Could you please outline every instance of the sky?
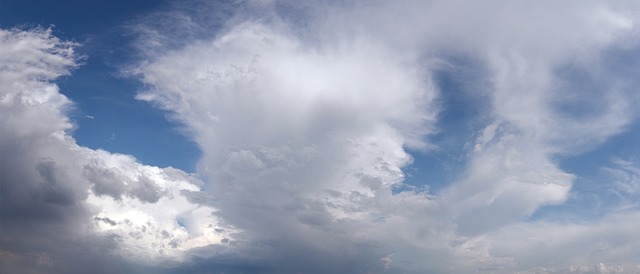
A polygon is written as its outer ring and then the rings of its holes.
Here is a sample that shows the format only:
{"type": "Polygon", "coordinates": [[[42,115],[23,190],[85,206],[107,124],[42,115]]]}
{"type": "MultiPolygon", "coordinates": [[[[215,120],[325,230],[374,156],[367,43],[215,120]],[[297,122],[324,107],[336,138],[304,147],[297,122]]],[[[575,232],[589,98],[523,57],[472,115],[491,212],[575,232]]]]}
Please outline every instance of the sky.
{"type": "Polygon", "coordinates": [[[322,0],[160,1],[1,0],[0,11],[0,273],[640,273],[640,71],[640,3],[636,1],[413,0],[381,1],[322,0]]]}

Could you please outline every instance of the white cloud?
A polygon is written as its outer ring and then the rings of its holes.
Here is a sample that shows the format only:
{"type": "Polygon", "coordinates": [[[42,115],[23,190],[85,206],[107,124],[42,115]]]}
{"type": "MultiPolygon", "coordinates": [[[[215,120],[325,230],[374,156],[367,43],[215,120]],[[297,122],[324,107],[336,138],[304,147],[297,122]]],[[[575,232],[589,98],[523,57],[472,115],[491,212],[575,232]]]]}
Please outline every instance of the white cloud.
{"type": "Polygon", "coordinates": [[[187,198],[191,192],[198,192],[200,181],[179,170],[171,168],[162,169],[139,164],[130,156],[113,154],[103,151],[90,151],[91,157],[90,163],[84,166],[84,171],[102,172],[101,180],[111,180],[102,184],[124,186],[122,192],[118,196],[108,192],[103,194],[96,192],[98,185],[94,182],[93,187],[86,201],[87,206],[93,208],[96,230],[105,235],[116,235],[121,247],[115,251],[122,256],[134,258],[139,262],[154,264],[185,260],[186,251],[190,249],[215,244],[219,244],[233,232],[220,226],[214,214],[215,210],[211,207],[194,204],[187,198]],[[112,173],[106,177],[104,173],[112,173]]]}
{"type": "MultiPolygon", "coordinates": [[[[638,115],[633,106],[639,99],[626,83],[634,80],[602,72],[607,51],[633,37],[637,14],[628,13],[624,3],[538,1],[534,2],[405,1],[316,5],[281,1],[252,7],[267,15],[251,19],[241,12],[214,35],[204,34],[190,42],[153,55],[134,71],[149,88],[137,97],[171,111],[191,129],[204,154],[198,168],[207,178],[207,190],[219,198],[209,202],[219,208],[225,221],[242,228],[245,241],[264,244],[270,252],[322,253],[315,258],[294,256],[298,260],[313,266],[329,256],[339,270],[342,259],[354,260],[358,255],[369,256],[371,269],[457,271],[508,272],[537,268],[565,272],[565,262],[531,261],[491,247],[506,235],[528,236],[514,227],[530,229],[532,236],[552,231],[522,222],[543,206],[561,204],[567,200],[575,176],[561,169],[554,159],[560,155],[573,155],[591,149],[624,129],[638,115]],[[404,147],[432,147],[424,137],[437,131],[434,126],[439,109],[438,94],[430,76],[439,60],[458,54],[476,59],[484,65],[483,75],[491,83],[466,92],[480,93],[489,98],[488,123],[468,155],[469,165],[459,182],[453,183],[439,194],[403,192],[393,196],[391,188],[404,180],[401,168],[412,162],[404,147]],[[355,250],[353,255],[337,256],[338,250],[355,250]],[[366,243],[376,247],[368,253],[359,247],[366,243]],[[600,83],[617,82],[586,88],[582,83],[600,83]]],[[[303,268],[281,258],[268,258],[293,272],[303,268]]],[[[564,234],[577,225],[550,224],[564,234]]],[[[566,248],[565,252],[580,259],[579,249],[566,248]]],[[[171,37],[173,33],[158,31],[157,37],[171,37]]],[[[201,28],[187,28],[191,31],[202,32],[201,28]]]]}
{"type": "MultiPolygon", "coordinates": [[[[361,3],[344,2],[300,5],[296,0],[231,4],[222,10],[246,5],[232,16],[209,16],[210,4],[184,5],[184,10],[148,15],[129,27],[140,34],[139,46],[145,59],[128,69],[148,87],[137,96],[169,111],[186,126],[204,154],[198,166],[198,179],[176,169],[145,166],[128,156],[79,147],[66,131],[73,129],[65,114],[71,103],[51,81],[75,68],[74,44],[59,41],[47,30],[1,32],[0,59],[9,69],[0,70],[2,85],[1,129],[3,205],[14,213],[3,217],[3,243],[14,268],[31,261],[43,268],[73,266],[76,273],[100,259],[63,261],[67,254],[123,254],[126,263],[166,266],[175,270],[212,268],[261,272],[490,272],[495,273],[532,272],[551,273],[636,271],[636,209],[610,214],[598,220],[581,223],[528,220],[541,207],[565,203],[576,176],[561,169],[555,158],[587,151],[622,131],[637,117],[638,97],[628,73],[611,74],[607,56],[621,47],[635,48],[637,16],[634,2],[605,3],[596,1],[537,2],[405,1],[361,3]],[[443,92],[432,78],[439,64],[460,56],[478,61],[479,77],[491,83],[460,91],[484,95],[489,102],[479,115],[488,116],[476,138],[469,137],[468,165],[457,181],[435,194],[424,191],[393,192],[404,180],[402,169],[413,161],[406,148],[420,149],[428,154],[435,146],[426,137],[435,133],[443,92]],[[73,250],[72,245],[90,242],[95,249],[73,250]],[[47,238],[59,239],[50,244],[41,244],[47,238]],[[43,228],[34,232],[34,222],[43,228]]],[[[633,190],[635,168],[622,162],[619,168],[605,169],[617,180],[620,191],[633,190]]],[[[103,265],[105,272],[128,272],[103,265]]]]}
{"type": "Polygon", "coordinates": [[[625,159],[616,158],[608,165],[601,168],[599,178],[594,182],[592,187],[594,192],[598,192],[605,198],[600,200],[597,209],[601,212],[623,212],[636,211],[640,208],[640,204],[638,200],[640,196],[640,171],[638,162],[635,158],[625,159]]]}
{"type": "MultiPolygon", "coordinates": [[[[417,63],[396,54],[377,41],[358,36],[342,44],[325,47],[308,48],[287,29],[264,24],[247,22],[232,28],[215,39],[195,42],[181,50],[162,55],[139,70],[143,81],[151,88],[138,96],[174,112],[178,118],[190,127],[204,154],[199,166],[201,171],[208,179],[207,190],[218,198],[212,202],[219,209],[227,221],[245,232],[245,242],[285,242],[268,248],[278,255],[280,249],[294,249],[286,252],[320,252],[322,257],[328,256],[338,267],[363,251],[358,245],[375,239],[364,233],[359,241],[352,228],[361,226],[375,234],[382,233],[376,227],[366,228],[367,224],[384,221],[386,213],[378,213],[364,204],[385,192],[388,200],[405,199],[390,195],[390,187],[403,181],[401,168],[411,162],[411,158],[404,150],[405,145],[420,148],[429,147],[422,139],[431,132],[437,111],[434,101],[436,93],[427,71],[419,68],[417,63]],[[355,254],[341,257],[334,251],[355,248],[355,254]]],[[[378,259],[389,255],[380,253],[373,261],[376,268],[389,264],[378,259]]],[[[307,257],[298,259],[312,264],[321,262],[307,257]]]]}
{"type": "Polygon", "coordinates": [[[599,221],[578,223],[560,223],[538,222],[514,224],[500,229],[482,240],[494,255],[511,257],[524,269],[533,269],[543,266],[551,273],[636,273],[638,243],[638,237],[636,232],[638,225],[638,212],[628,212],[626,213],[614,213],[599,221]]]}
{"type": "Polygon", "coordinates": [[[76,44],[62,41],[53,36],[51,29],[17,30],[0,30],[0,83],[0,132],[2,200],[3,249],[3,271],[22,273],[28,270],[37,273],[86,273],[92,264],[107,271],[117,272],[116,266],[107,266],[104,260],[106,255],[121,264],[126,264],[122,254],[140,263],[156,264],[167,260],[184,261],[185,249],[219,243],[228,233],[220,229],[210,207],[194,204],[187,199],[188,192],[198,191],[202,183],[191,175],[172,168],[161,169],[140,164],[133,157],[94,150],[78,146],[68,133],[73,127],[65,113],[73,106],[53,82],[57,78],[68,74],[77,66],[75,50],[76,44]]]}
{"type": "Polygon", "coordinates": [[[640,194],[640,169],[637,164],[632,160],[627,160],[617,159],[612,163],[616,165],[609,167],[604,167],[603,171],[611,177],[615,183],[614,187],[616,190],[628,195],[634,195],[640,194]]]}

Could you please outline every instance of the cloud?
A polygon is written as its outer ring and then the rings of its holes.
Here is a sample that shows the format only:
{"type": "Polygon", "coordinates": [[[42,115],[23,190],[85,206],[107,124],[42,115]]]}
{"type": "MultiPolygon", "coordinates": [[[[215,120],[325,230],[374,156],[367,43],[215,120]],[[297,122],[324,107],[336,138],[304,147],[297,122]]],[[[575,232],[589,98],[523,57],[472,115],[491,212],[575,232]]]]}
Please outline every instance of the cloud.
{"type": "MultiPolygon", "coordinates": [[[[240,241],[266,252],[280,255],[270,257],[265,267],[279,266],[271,271],[297,271],[304,266],[315,271],[341,271],[345,269],[358,269],[367,264],[374,270],[390,264],[380,260],[392,251],[383,245],[378,248],[374,235],[381,234],[386,213],[380,213],[367,203],[381,202],[377,196],[383,195],[394,201],[402,198],[390,195],[390,188],[404,180],[401,168],[412,161],[402,147],[429,148],[423,137],[431,133],[438,109],[435,100],[437,93],[427,72],[377,41],[370,41],[365,37],[354,37],[353,41],[329,47],[309,48],[285,28],[275,28],[267,24],[246,22],[233,27],[215,39],[195,42],[182,50],[164,54],[139,69],[143,82],[151,88],[137,96],[172,112],[191,129],[204,154],[199,166],[200,171],[209,181],[205,188],[216,198],[208,203],[220,209],[222,219],[242,231],[240,241]],[[371,236],[363,232],[362,239],[352,238],[358,227],[373,230],[371,236]],[[369,261],[350,265],[354,261],[369,261]],[[379,227],[368,225],[380,222],[379,227]]],[[[417,199],[410,202],[423,207],[422,202],[417,199]]],[[[256,256],[255,251],[248,250],[249,255],[256,256]]]]}
{"type": "MultiPolygon", "coordinates": [[[[633,106],[639,102],[630,77],[603,72],[609,51],[634,39],[637,16],[626,11],[626,2],[604,4],[596,1],[555,3],[540,1],[533,3],[446,1],[405,1],[367,3],[344,2],[300,5],[287,0],[248,5],[210,34],[198,27],[172,20],[192,34],[192,40],[151,54],[131,72],[149,87],[137,96],[171,112],[192,131],[192,136],[204,152],[198,170],[206,179],[205,190],[216,198],[202,201],[219,209],[220,218],[242,231],[240,241],[248,245],[236,250],[269,272],[348,271],[351,262],[363,271],[478,271],[510,272],[554,265],[550,260],[528,261],[525,257],[491,248],[494,241],[500,241],[510,233],[524,237],[552,232],[551,228],[523,222],[544,206],[562,204],[568,199],[576,176],[561,169],[555,159],[588,151],[626,128],[638,115],[633,106]],[[427,137],[437,133],[437,116],[443,107],[439,90],[432,76],[453,55],[477,60],[486,84],[462,91],[490,98],[480,114],[488,117],[475,137],[469,136],[468,165],[460,178],[438,193],[408,191],[392,194],[404,179],[402,169],[413,161],[405,148],[435,149],[427,137]],[[260,253],[287,255],[263,257],[260,253]],[[515,232],[520,225],[529,232],[515,232]],[[585,83],[599,83],[589,89],[585,83]]],[[[156,29],[156,38],[174,37],[171,31],[156,29]]],[[[552,224],[554,230],[569,231],[573,225],[552,224]]],[[[566,248],[566,253],[580,258],[580,249],[566,248]]],[[[144,34],[139,45],[150,43],[144,34]]],[[[189,14],[178,9],[179,19],[189,14]]]]}
{"type": "Polygon", "coordinates": [[[591,191],[601,193],[596,209],[601,212],[625,212],[637,210],[640,205],[638,202],[638,196],[640,193],[640,172],[636,158],[626,159],[622,159],[618,158],[611,161],[609,165],[602,167],[599,171],[599,175],[591,191]],[[602,182],[608,182],[608,184],[602,184],[602,182]]]}
{"type": "Polygon", "coordinates": [[[638,216],[638,212],[629,212],[625,213],[614,213],[599,221],[579,224],[575,223],[559,223],[539,222],[516,224],[505,227],[495,233],[491,233],[483,241],[489,244],[492,254],[510,256],[524,268],[529,268],[533,271],[540,270],[542,265],[549,273],[637,273],[637,252],[638,248],[636,231],[638,216]]]}
{"type": "MultiPolygon", "coordinates": [[[[278,273],[395,272],[405,273],[630,272],[637,270],[636,207],[577,222],[530,217],[545,206],[561,205],[572,197],[572,186],[579,177],[562,169],[557,158],[575,156],[592,149],[624,130],[637,118],[636,64],[613,62],[609,57],[637,52],[637,15],[627,11],[638,8],[634,2],[603,3],[598,1],[538,2],[403,1],[362,3],[343,1],[302,4],[292,1],[246,1],[222,6],[196,1],[170,5],[170,9],[148,14],[126,25],[129,34],[137,35],[138,60],[123,70],[145,84],[137,97],[169,112],[184,125],[203,153],[195,176],[176,169],[145,166],[130,156],[79,147],[69,135],[73,127],[65,113],[73,106],[52,81],[77,67],[76,44],[57,40],[48,29],[1,31],[0,59],[7,69],[0,70],[2,105],[0,109],[3,229],[2,242],[3,270],[10,272],[84,273],[94,266],[108,273],[136,272],[209,273],[213,271],[278,273]],[[430,137],[440,133],[441,110],[457,111],[443,98],[454,91],[487,99],[478,106],[473,135],[465,137],[463,173],[437,192],[405,186],[403,169],[414,161],[408,150],[430,153],[441,148],[430,137]],[[477,62],[461,90],[450,90],[436,80],[443,66],[456,66],[456,59],[477,62]]],[[[624,161],[604,171],[613,178],[602,183],[629,194],[634,191],[636,167],[624,161]]]]}
{"type": "Polygon", "coordinates": [[[159,168],[142,165],[132,157],[78,146],[69,133],[74,128],[66,114],[73,105],[59,90],[53,82],[56,78],[67,75],[77,67],[78,57],[74,51],[78,44],[63,41],[53,36],[51,29],[12,30],[0,30],[0,59],[3,67],[0,71],[0,115],[0,156],[0,181],[2,185],[2,244],[2,273],[85,273],[96,269],[108,273],[135,272],[138,264],[150,264],[178,262],[184,259],[184,248],[220,243],[223,233],[212,215],[214,209],[189,202],[187,193],[200,190],[201,182],[193,176],[172,168],[159,168]],[[138,262],[126,260],[123,256],[135,255],[138,262]]]}
{"type": "Polygon", "coordinates": [[[607,167],[603,168],[603,172],[613,178],[615,182],[615,189],[625,194],[633,195],[640,193],[640,169],[635,161],[629,160],[616,159],[613,163],[616,166],[607,167]]]}

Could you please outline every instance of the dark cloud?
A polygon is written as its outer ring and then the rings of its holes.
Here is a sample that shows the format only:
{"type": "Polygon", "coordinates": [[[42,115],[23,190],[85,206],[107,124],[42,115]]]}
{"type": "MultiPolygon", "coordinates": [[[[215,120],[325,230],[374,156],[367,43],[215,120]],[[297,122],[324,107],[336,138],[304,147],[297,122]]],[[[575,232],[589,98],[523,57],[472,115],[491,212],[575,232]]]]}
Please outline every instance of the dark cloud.
{"type": "Polygon", "coordinates": [[[124,178],[119,178],[115,172],[111,170],[105,169],[100,169],[93,166],[88,165],[84,167],[84,173],[86,177],[92,184],[92,189],[95,194],[100,195],[108,195],[117,200],[120,200],[125,191],[125,187],[124,178]]]}

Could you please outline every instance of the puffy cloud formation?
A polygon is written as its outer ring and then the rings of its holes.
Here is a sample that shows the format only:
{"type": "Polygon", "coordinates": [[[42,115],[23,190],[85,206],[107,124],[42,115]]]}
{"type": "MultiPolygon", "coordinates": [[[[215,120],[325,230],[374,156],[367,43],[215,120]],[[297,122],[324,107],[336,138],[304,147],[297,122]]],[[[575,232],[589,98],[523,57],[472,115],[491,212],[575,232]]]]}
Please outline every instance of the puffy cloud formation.
{"type": "MultiPolygon", "coordinates": [[[[409,1],[362,3],[348,2],[301,5],[284,1],[252,3],[213,34],[183,25],[181,37],[188,33],[193,42],[183,45],[167,44],[164,50],[156,45],[177,35],[171,32],[145,32],[139,48],[154,48],[148,59],[133,71],[149,88],[137,97],[159,105],[188,126],[204,154],[198,169],[207,178],[206,191],[218,197],[205,203],[220,208],[221,218],[240,229],[249,259],[267,272],[387,272],[496,272],[531,271],[566,272],[575,269],[609,271],[605,264],[633,271],[639,245],[616,241],[607,235],[633,240],[634,212],[622,213],[589,225],[558,223],[551,221],[522,222],[546,205],[562,205],[569,197],[576,176],[561,169],[554,158],[580,154],[621,132],[637,117],[637,81],[625,74],[613,74],[613,64],[607,59],[617,52],[633,51],[637,15],[626,11],[636,8],[633,3],[569,2],[559,4],[546,1],[529,2],[409,1]],[[455,57],[477,60],[479,69],[475,78],[485,81],[464,91],[488,98],[479,115],[486,117],[477,134],[468,138],[467,168],[460,178],[438,193],[423,191],[395,191],[403,182],[402,168],[412,162],[405,148],[435,149],[426,136],[438,133],[437,118],[447,91],[434,84],[434,73],[454,64],[455,57]],[[602,239],[613,256],[584,251],[581,245],[591,246],[594,239],[602,239]],[[606,225],[615,218],[626,219],[624,229],[606,225]],[[562,250],[561,261],[554,261],[555,248],[562,250]]],[[[627,74],[636,65],[626,67],[627,74]]]]}
{"type": "MultiPolygon", "coordinates": [[[[142,68],[143,81],[153,89],[141,94],[138,98],[151,101],[175,113],[192,131],[204,154],[199,167],[209,183],[205,187],[216,199],[208,202],[221,209],[224,220],[244,232],[240,240],[271,254],[268,267],[282,267],[286,271],[355,271],[368,264],[373,269],[382,269],[393,250],[378,243],[378,237],[387,231],[412,230],[416,227],[401,225],[420,211],[398,215],[390,207],[428,209],[435,206],[424,194],[391,196],[391,188],[404,180],[401,168],[410,162],[411,158],[404,150],[403,146],[426,147],[422,137],[431,131],[437,110],[433,103],[436,93],[427,72],[408,59],[397,58],[383,45],[362,37],[331,48],[309,48],[283,29],[275,29],[267,25],[247,22],[233,28],[213,41],[197,42],[180,51],[161,56],[157,60],[142,68]],[[385,220],[391,216],[398,221],[385,220]]],[[[398,236],[401,243],[412,245],[413,236],[398,236]]],[[[252,254],[256,260],[264,260],[260,254],[252,254]]]]}
{"type": "Polygon", "coordinates": [[[65,115],[71,104],[51,81],[77,66],[72,44],[55,39],[48,30],[2,32],[2,83],[2,153],[3,269],[17,273],[34,265],[33,272],[86,272],[91,265],[105,272],[248,273],[640,273],[637,202],[637,164],[621,160],[603,170],[603,184],[625,200],[597,217],[548,218],[531,216],[548,206],[560,206],[572,198],[577,176],[563,169],[558,159],[585,153],[625,130],[637,119],[640,99],[637,90],[638,53],[636,2],[569,1],[560,3],[549,1],[403,1],[299,3],[295,1],[250,1],[227,5],[192,2],[173,10],[148,15],[126,26],[140,35],[137,44],[142,59],[127,70],[147,87],[136,97],[171,112],[203,150],[197,173],[201,181],[177,169],[145,166],[128,156],[78,147],[68,133],[72,127],[65,115]],[[428,138],[441,133],[442,110],[457,111],[445,98],[454,91],[479,98],[473,135],[465,137],[463,172],[437,192],[405,185],[403,169],[414,161],[407,149],[431,153],[441,148],[428,138]],[[475,68],[457,91],[438,84],[437,74],[466,62],[475,68]]]}
{"type": "Polygon", "coordinates": [[[229,241],[226,230],[219,227],[212,208],[191,203],[188,199],[189,193],[198,191],[202,183],[191,175],[172,168],[160,168],[142,165],[132,157],[79,147],[68,133],[74,128],[66,114],[73,106],[53,82],[56,78],[68,75],[79,63],[74,50],[77,44],[60,40],[52,35],[50,29],[18,30],[0,30],[0,132],[0,170],[2,223],[1,248],[3,273],[87,273],[96,269],[111,273],[132,272],[135,268],[122,259],[122,255],[135,256],[138,263],[150,264],[178,262],[184,260],[184,250],[229,241]]]}

